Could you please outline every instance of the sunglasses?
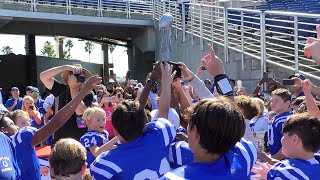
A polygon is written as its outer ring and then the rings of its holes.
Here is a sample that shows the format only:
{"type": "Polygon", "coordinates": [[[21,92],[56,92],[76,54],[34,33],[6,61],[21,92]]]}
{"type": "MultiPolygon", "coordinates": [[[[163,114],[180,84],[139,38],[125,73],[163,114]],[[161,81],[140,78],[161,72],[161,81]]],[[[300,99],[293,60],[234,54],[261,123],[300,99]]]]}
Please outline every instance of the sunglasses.
{"type": "Polygon", "coordinates": [[[36,95],[40,93],[34,91],[30,93],[36,95]]]}

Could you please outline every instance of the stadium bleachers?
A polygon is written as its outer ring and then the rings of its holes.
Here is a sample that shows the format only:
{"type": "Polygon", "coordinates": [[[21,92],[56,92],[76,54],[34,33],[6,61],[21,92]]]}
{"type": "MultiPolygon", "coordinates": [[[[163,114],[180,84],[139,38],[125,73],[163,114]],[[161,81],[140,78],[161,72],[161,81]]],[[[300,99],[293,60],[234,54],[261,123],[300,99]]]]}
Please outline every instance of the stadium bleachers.
{"type": "MultiPolygon", "coordinates": [[[[320,14],[320,0],[267,0],[265,4],[255,6],[244,6],[243,8],[247,9],[251,9],[263,11],[269,11],[267,10],[276,11],[282,11],[303,13],[320,14]]],[[[288,34],[293,33],[292,29],[294,25],[293,24],[294,19],[283,16],[267,14],[265,18],[266,18],[266,28],[271,31],[276,32],[288,34]]],[[[299,25],[298,30],[299,28],[298,34],[299,36],[308,37],[316,34],[311,31],[315,31],[315,24],[319,23],[320,21],[319,19],[309,18],[299,18],[298,21],[299,25]]],[[[255,28],[259,28],[259,25],[254,24],[259,20],[253,18],[244,18],[248,23],[243,24],[247,27],[255,28]]],[[[238,24],[234,21],[240,20],[240,16],[236,16],[232,15],[237,12],[228,12],[230,13],[229,17],[233,18],[229,20],[229,24],[230,23],[238,24]]],[[[252,14],[248,14],[249,16],[252,14]]],[[[238,15],[240,14],[235,14],[238,15]]]]}

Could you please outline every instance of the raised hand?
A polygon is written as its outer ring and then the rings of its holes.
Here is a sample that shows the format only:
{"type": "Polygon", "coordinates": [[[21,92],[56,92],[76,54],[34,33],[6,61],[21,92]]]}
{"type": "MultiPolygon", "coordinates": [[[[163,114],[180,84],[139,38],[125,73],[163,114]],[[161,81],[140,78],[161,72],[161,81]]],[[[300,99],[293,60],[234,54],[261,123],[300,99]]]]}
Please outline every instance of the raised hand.
{"type": "Polygon", "coordinates": [[[70,65],[65,65],[66,68],[67,66],[67,70],[72,72],[74,74],[80,74],[82,71],[82,67],[70,65]]]}
{"type": "Polygon", "coordinates": [[[93,88],[99,87],[99,85],[102,81],[102,78],[97,75],[93,75],[95,76],[92,76],[88,79],[86,80],[84,85],[82,89],[80,90],[86,92],[88,94],[90,93],[93,88]]]}
{"type": "Polygon", "coordinates": [[[201,60],[202,65],[206,68],[207,72],[211,74],[214,78],[217,75],[222,74],[226,73],[225,72],[223,64],[221,60],[218,56],[215,55],[215,51],[214,50],[210,44],[208,44],[208,47],[210,51],[210,53],[203,57],[201,60]]]}
{"type": "Polygon", "coordinates": [[[304,53],[306,57],[311,58],[314,60],[316,64],[320,64],[320,26],[318,25],[316,29],[317,31],[317,38],[309,37],[306,42],[305,48],[304,49],[304,53]]]}
{"type": "Polygon", "coordinates": [[[77,79],[75,75],[72,74],[68,76],[68,82],[67,82],[71,90],[72,89],[78,89],[80,85],[77,81],[77,79]]]}
{"type": "Polygon", "coordinates": [[[195,74],[187,68],[187,67],[184,63],[180,62],[179,63],[179,67],[181,70],[183,74],[183,78],[180,80],[185,81],[190,81],[194,78],[195,74]]]}
{"type": "Polygon", "coordinates": [[[175,70],[172,74],[172,70],[173,66],[169,64],[165,63],[160,66],[161,68],[161,81],[162,85],[171,85],[173,81],[173,79],[176,73],[176,72],[175,70]]]}
{"type": "Polygon", "coordinates": [[[307,79],[303,81],[302,80],[301,84],[303,92],[306,94],[308,93],[309,94],[310,93],[311,95],[313,85],[311,81],[308,79],[307,79]]]}
{"type": "Polygon", "coordinates": [[[160,79],[161,75],[161,73],[160,62],[157,62],[154,67],[149,78],[154,82],[160,79]]]}
{"type": "Polygon", "coordinates": [[[273,166],[268,163],[262,163],[258,161],[256,163],[261,167],[259,168],[253,167],[251,171],[257,174],[253,177],[260,180],[267,180],[267,174],[269,170],[269,169],[273,166]]]}

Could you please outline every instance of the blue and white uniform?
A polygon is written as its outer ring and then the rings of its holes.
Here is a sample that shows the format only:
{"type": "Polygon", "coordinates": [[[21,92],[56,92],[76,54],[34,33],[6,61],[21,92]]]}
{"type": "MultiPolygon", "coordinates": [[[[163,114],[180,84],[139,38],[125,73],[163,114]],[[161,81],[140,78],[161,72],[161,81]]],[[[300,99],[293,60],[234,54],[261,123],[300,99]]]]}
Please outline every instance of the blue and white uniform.
{"type": "Polygon", "coordinates": [[[183,166],[165,174],[160,180],[167,179],[173,180],[186,179],[192,180],[197,179],[237,179],[241,180],[245,179],[249,179],[250,172],[253,165],[256,161],[257,157],[257,151],[255,147],[251,142],[246,140],[243,137],[235,146],[226,153],[221,156],[218,160],[213,162],[199,163],[194,163],[184,166],[183,166]]]}
{"type": "Polygon", "coordinates": [[[92,177],[96,180],[105,179],[131,179],[135,180],[142,179],[147,179],[151,180],[156,179],[170,170],[170,166],[168,160],[169,148],[176,135],[175,127],[167,120],[162,118],[147,123],[144,133],[138,138],[127,143],[117,145],[117,148],[111,150],[103,153],[92,163],[90,168],[92,177]]]}
{"type": "Polygon", "coordinates": [[[0,132],[0,179],[7,180],[15,180],[20,178],[20,171],[17,164],[16,154],[15,149],[10,138],[7,137],[4,133],[0,132]]]}
{"type": "Polygon", "coordinates": [[[283,114],[277,115],[273,118],[273,121],[269,123],[268,130],[268,142],[271,156],[275,155],[282,147],[281,143],[282,133],[283,124],[291,114],[290,112],[284,112],[283,114]]]}
{"type": "Polygon", "coordinates": [[[268,180],[280,179],[285,180],[290,180],[294,179],[299,180],[316,180],[320,179],[320,166],[319,161],[314,158],[313,158],[309,160],[295,159],[289,159],[283,160],[279,162],[273,166],[271,168],[268,172],[267,177],[268,180]]]}
{"type": "Polygon", "coordinates": [[[169,160],[171,168],[176,168],[181,166],[190,164],[194,162],[194,155],[190,148],[189,149],[189,144],[184,141],[178,141],[171,144],[169,152],[169,160]]]}
{"type": "Polygon", "coordinates": [[[89,148],[93,146],[97,146],[100,147],[104,144],[108,142],[108,133],[109,132],[105,131],[102,133],[94,131],[89,130],[86,134],[83,135],[80,139],[81,144],[86,148],[87,154],[87,158],[88,168],[90,165],[96,158],[91,152],[89,148]]]}
{"type": "Polygon", "coordinates": [[[37,180],[41,178],[40,173],[40,167],[39,163],[38,158],[36,155],[35,149],[31,144],[34,134],[37,129],[33,127],[29,126],[28,126],[19,130],[12,138],[13,143],[16,149],[16,150],[18,165],[21,171],[21,179],[23,180],[27,180],[32,179],[37,180]]]}

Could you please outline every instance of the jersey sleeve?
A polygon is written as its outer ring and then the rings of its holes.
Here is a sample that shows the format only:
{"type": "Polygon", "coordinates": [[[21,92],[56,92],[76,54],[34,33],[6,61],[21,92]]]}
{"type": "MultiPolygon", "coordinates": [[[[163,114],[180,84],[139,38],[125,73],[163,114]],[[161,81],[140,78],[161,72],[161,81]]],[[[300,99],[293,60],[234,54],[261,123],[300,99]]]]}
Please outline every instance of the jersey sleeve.
{"type": "Polygon", "coordinates": [[[102,139],[102,138],[94,134],[85,134],[85,135],[81,137],[80,141],[83,146],[87,148],[97,145],[98,145],[98,142],[103,140],[102,139]]]}
{"type": "Polygon", "coordinates": [[[245,167],[246,167],[247,172],[247,176],[249,176],[250,173],[253,166],[256,162],[257,158],[257,150],[254,144],[251,142],[243,138],[239,141],[241,142],[236,143],[235,147],[239,152],[240,150],[239,157],[240,155],[243,159],[245,163],[246,164],[240,164],[245,167]]]}
{"type": "Polygon", "coordinates": [[[195,162],[194,161],[194,155],[190,148],[189,149],[189,144],[183,141],[179,141],[174,143],[173,142],[170,146],[169,155],[169,161],[171,164],[172,168],[175,168],[195,162]]]}
{"type": "Polygon", "coordinates": [[[105,156],[106,157],[108,153],[106,152],[107,153],[103,153],[99,156],[96,159],[91,165],[90,167],[90,171],[91,175],[94,180],[107,179],[115,179],[115,175],[122,172],[122,170],[116,163],[111,161],[112,160],[106,160],[105,156]]]}
{"type": "Polygon", "coordinates": [[[11,100],[13,99],[8,99],[4,105],[6,108],[11,107],[13,105],[14,101],[11,100]]]}
{"type": "Polygon", "coordinates": [[[34,134],[37,129],[33,127],[29,126],[28,126],[24,128],[17,132],[15,140],[17,144],[23,143],[26,144],[31,144],[31,142],[33,138],[34,134]]]}
{"type": "Polygon", "coordinates": [[[172,143],[175,138],[176,134],[176,130],[174,126],[171,123],[171,122],[163,118],[159,118],[156,120],[152,121],[146,125],[146,132],[148,133],[152,133],[157,134],[164,143],[164,146],[168,146],[172,143]]]}

